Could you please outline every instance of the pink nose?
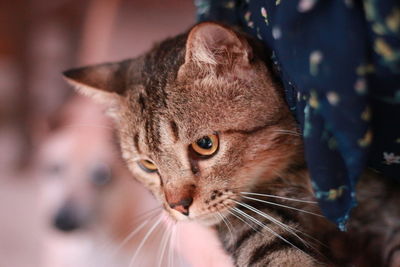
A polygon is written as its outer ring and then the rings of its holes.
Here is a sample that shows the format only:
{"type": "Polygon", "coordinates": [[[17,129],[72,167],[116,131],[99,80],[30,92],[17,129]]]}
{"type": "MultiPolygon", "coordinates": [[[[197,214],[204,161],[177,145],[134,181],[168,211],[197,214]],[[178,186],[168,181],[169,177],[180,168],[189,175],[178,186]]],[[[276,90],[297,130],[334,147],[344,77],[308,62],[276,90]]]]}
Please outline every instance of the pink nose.
{"type": "Polygon", "coordinates": [[[193,199],[192,197],[189,197],[185,198],[180,200],[180,201],[172,203],[168,202],[168,203],[171,208],[176,210],[183,214],[183,215],[188,216],[189,214],[189,208],[193,201],[193,199]]]}

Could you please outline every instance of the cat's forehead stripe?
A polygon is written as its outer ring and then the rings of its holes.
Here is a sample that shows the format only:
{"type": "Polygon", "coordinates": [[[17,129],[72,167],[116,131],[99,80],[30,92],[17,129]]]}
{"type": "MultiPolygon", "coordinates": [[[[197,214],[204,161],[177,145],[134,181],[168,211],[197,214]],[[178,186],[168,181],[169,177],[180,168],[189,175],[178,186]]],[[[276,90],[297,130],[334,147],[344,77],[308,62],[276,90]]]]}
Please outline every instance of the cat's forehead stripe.
{"type": "Polygon", "coordinates": [[[146,106],[143,94],[141,93],[139,93],[138,102],[140,106],[140,110],[142,114],[144,113],[146,106]]]}
{"type": "Polygon", "coordinates": [[[149,112],[149,117],[146,122],[145,126],[146,132],[146,144],[148,148],[152,151],[160,151],[160,130],[159,121],[156,117],[158,116],[154,116],[153,112],[149,112]]]}
{"type": "Polygon", "coordinates": [[[140,154],[141,152],[139,145],[139,135],[137,132],[134,136],[134,140],[132,141],[134,141],[134,145],[137,152],[138,153],[140,154]]]}
{"type": "Polygon", "coordinates": [[[179,139],[179,129],[175,121],[173,120],[171,120],[169,124],[170,124],[171,131],[174,139],[174,142],[177,142],[179,139]]]}
{"type": "Polygon", "coordinates": [[[271,121],[263,125],[255,127],[251,129],[245,130],[236,129],[232,129],[224,130],[223,133],[228,134],[237,133],[249,135],[254,134],[269,127],[279,124],[284,117],[281,117],[274,121],[271,121]]]}

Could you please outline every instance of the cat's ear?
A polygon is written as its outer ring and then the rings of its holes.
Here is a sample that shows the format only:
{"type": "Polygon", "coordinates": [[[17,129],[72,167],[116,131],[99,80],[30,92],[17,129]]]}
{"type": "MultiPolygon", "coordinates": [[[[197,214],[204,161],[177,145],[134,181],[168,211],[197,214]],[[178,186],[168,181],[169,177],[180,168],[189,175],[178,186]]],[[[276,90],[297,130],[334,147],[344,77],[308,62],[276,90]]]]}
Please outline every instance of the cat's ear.
{"type": "Polygon", "coordinates": [[[111,106],[115,104],[124,92],[126,88],[125,78],[126,72],[126,67],[120,63],[105,63],[101,64],[95,65],[69,70],[62,73],[67,82],[73,86],[79,93],[91,97],[96,101],[106,105],[111,106]]]}
{"type": "Polygon", "coordinates": [[[189,33],[186,45],[185,63],[193,62],[199,65],[208,65],[209,67],[220,65],[230,66],[234,64],[248,65],[252,57],[252,50],[246,39],[242,36],[238,35],[235,31],[216,23],[210,22],[204,22],[193,27],[189,33]]]}

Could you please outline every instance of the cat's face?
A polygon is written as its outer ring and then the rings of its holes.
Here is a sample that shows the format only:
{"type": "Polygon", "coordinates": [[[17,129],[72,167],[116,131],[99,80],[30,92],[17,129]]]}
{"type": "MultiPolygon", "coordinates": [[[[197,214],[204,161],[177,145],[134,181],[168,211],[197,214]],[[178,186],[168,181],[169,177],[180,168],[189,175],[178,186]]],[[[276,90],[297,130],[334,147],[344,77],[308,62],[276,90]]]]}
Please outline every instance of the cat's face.
{"type": "Polygon", "coordinates": [[[83,68],[65,73],[67,79],[83,92],[108,104],[111,116],[115,119],[119,132],[122,154],[132,172],[160,201],[173,218],[180,220],[190,219],[209,224],[217,223],[241,198],[240,192],[251,192],[260,184],[282,174],[301,150],[300,141],[295,137],[284,134],[281,130],[295,130],[295,124],[271,75],[262,61],[246,38],[230,29],[213,23],[203,23],[194,27],[189,33],[163,42],[142,57],[132,60],[83,68]]]}

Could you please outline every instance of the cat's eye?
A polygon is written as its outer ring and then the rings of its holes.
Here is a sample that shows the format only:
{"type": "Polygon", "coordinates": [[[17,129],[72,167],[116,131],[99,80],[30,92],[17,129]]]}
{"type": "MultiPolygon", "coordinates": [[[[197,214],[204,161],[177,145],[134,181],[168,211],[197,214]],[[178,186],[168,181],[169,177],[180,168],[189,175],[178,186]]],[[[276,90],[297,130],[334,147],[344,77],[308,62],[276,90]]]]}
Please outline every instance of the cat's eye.
{"type": "Polygon", "coordinates": [[[138,164],[141,169],[149,173],[152,173],[157,171],[157,166],[155,164],[148,160],[142,160],[138,161],[138,164]]]}
{"type": "Polygon", "coordinates": [[[216,153],[218,149],[219,145],[219,140],[218,135],[214,134],[210,135],[204,136],[203,137],[199,139],[195,142],[191,144],[191,148],[192,148],[194,152],[201,156],[209,157],[216,153]]]}

